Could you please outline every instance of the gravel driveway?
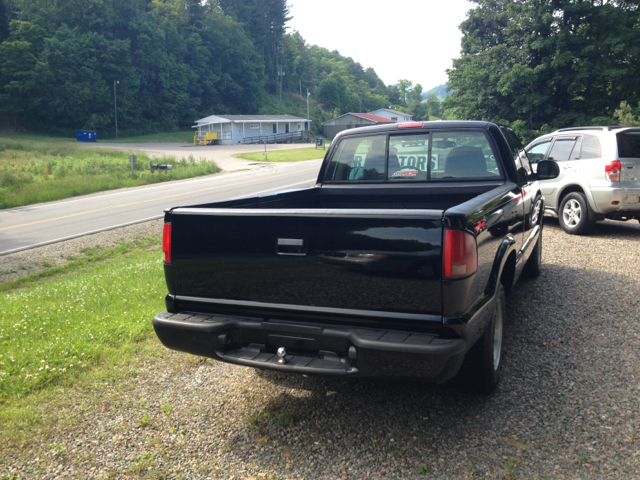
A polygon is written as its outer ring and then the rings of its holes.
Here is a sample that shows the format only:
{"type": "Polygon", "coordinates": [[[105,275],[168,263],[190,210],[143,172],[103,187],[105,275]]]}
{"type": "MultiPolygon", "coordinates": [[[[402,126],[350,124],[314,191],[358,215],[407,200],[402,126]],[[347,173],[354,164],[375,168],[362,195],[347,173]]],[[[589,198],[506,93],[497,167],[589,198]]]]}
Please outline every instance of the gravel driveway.
{"type": "Polygon", "coordinates": [[[564,235],[555,219],[546,218],[542,275],[535,281],[520,281],[508,301],[507,340],[502,383],[497,393],[485,398],[470,393],[456,382],[438,386],[406,381],[352,381],[267,373],[170,352],[152,342],[152,355],[126,381],[94,386],[103,393],[99,401],[78,391],[66,391],[68,403],[65,419],[44,432],[41,443],[0,447],[0,478],[120,478],[245,479],[279,478],[335,479],[383,478],[640,479],[640,225],[636,222],[600,222],[590,237],[564,235]]]}

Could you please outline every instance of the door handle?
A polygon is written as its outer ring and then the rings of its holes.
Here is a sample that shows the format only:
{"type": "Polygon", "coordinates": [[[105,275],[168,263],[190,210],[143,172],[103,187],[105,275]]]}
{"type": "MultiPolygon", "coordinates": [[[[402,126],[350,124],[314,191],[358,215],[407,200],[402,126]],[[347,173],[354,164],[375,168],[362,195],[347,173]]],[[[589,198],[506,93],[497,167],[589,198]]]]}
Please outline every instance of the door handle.
{"type": "Polygon", "coordinates": [[[277,254],[280,255],[301,256],[305,256],[307,253],[307,249],[305,243],[303,239],[279,238],[277,240],[277,254]]]}

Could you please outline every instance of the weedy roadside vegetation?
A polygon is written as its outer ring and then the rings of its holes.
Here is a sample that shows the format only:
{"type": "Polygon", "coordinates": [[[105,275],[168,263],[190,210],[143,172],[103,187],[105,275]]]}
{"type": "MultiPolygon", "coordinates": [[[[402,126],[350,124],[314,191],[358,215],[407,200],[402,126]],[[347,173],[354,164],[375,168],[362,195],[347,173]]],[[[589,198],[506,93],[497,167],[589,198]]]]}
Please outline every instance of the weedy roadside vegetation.
{"type": "Polygon", "coordinates": [[[149,164],[152,159],[145,154],[136,151],[137,161],[134,165],[135,179],[131,179],[131,165],[129,161],[129,152],[107,148],[89,147],[60,142],[15,140],[0,137],[0,208],[8,208],[55,200],[117,188],[137,186],[218,173],[220,169],[215,163],[202,159],[198,160],[192,156],[178,160],[174,157],[165,157],[153,160],[153,163],[170,164],[174,166],[173,170],[151,173],[149,164]]]}
{"type": "Polygon", "coordinates": [[[93,366],[117,360],[122,350],[129,348],[151,336],[150,318],[163,308],[164,284],[159,247],[155,239],[151,246],[146,242],[123,244],[87,258],[82,258],[63,266],[45,271],[1,286],[0,309],[4,314],[0,318],[0,402],[27,395],[45,387],[63,385],[93,366]],[[74,269],[74,275],[65,275],[70,269],[74,269]]]}
{"type": "Polygon", "coordinates": [[[287,150],[269,151],[267,146],[268,155],[264,155],[264,152],[257,152],[234,155],[239,158],[256,161],[281,162],[288,162],[299,161],[323,158],[326,152],[326,150],[313,147],[287,150]]]}

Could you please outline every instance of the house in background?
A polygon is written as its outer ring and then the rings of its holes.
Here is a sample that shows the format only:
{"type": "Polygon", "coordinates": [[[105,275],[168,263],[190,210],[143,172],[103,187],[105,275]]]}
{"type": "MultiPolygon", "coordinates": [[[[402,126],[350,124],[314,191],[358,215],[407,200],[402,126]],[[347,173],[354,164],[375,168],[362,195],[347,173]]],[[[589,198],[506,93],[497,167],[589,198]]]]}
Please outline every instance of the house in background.
{"type": "Polygon", "coordinates": [[[217,133],[216,143],[226,145],[242,143],[276,143],[298,141],[311,141],[309,130],[311,120],[289,115],[212,115],[196,121],[196,125],[191,127],[197,129],[196,136],[204,136],[208,133],[217,133]]]}
{"type": "Polygon", "coordinates": [[[374,111],[368,113],[387,118],[397,123],[408,122],[412,121],[412,115],[410,114],[389,108],[384,108],[374,111]]]}
{"type": "Polygon", "coordinates": [[[334,138],[339,132],[347,129],[373,125],[395,123],[393,120],[375,114],[353,113],[347,113],[323,123],[322,124],[323,137],[334,138]]]}

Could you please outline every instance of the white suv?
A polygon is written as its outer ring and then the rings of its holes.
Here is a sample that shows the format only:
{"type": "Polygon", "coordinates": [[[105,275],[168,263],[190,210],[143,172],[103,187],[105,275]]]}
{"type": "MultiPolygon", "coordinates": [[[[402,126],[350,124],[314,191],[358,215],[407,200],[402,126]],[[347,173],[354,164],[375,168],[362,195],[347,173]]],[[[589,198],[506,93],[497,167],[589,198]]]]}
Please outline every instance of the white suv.
{"type": "Polygon", "coordinates": [[[541,191],[545,199],[545,212],[559,218],[559,222],[564,231],[570,234],[584,234],[592,230],[596,221],[607,218],[619,220],[640,219],[640,127],[578,127],[561,129],[538,138],[525,147],[528,156],[535,169],[535,164],[542,160],[555,160],[560,167],[560,174],[557,178],[540,182],[541,191]]]}

